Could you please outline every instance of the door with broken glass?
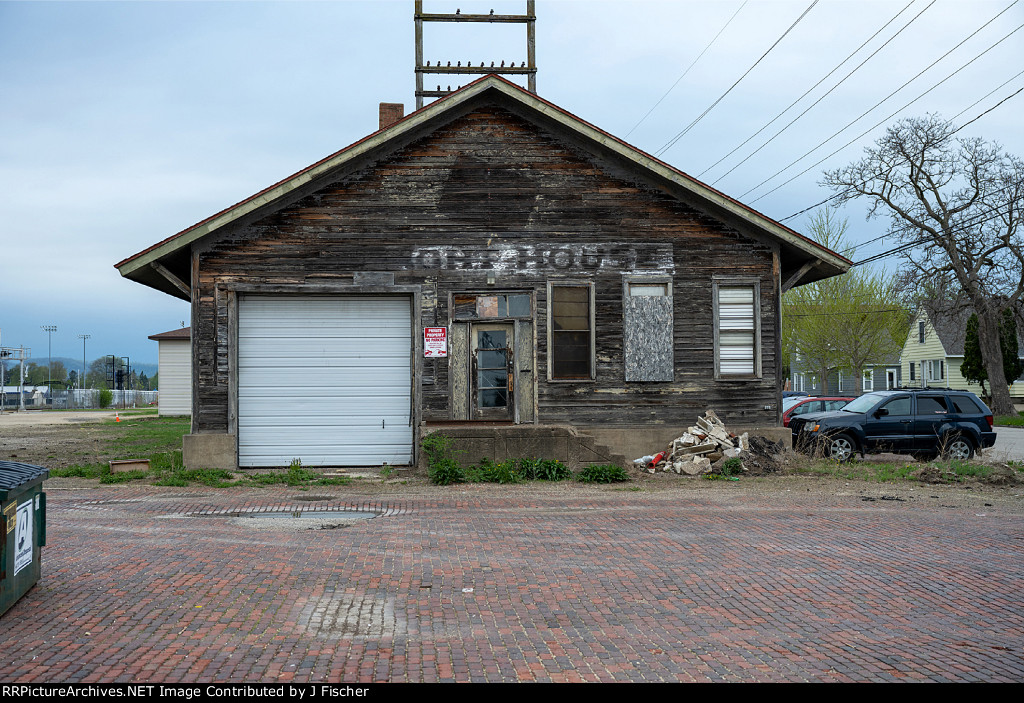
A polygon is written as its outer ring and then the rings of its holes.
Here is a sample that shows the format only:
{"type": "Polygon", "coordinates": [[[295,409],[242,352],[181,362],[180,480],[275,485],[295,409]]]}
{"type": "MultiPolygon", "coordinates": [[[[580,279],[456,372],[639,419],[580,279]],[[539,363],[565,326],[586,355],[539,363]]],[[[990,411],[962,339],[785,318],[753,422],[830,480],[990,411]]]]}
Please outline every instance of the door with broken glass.
{"type": "Polygon", "coordinates": [[[471,331],[471,354],[473,387],[471,391],[473,418],[484,420],[512,420],[514,416],[513,400],[514,396],[512,364],[513,354],[513,324],[473,324],[471,331]]]}

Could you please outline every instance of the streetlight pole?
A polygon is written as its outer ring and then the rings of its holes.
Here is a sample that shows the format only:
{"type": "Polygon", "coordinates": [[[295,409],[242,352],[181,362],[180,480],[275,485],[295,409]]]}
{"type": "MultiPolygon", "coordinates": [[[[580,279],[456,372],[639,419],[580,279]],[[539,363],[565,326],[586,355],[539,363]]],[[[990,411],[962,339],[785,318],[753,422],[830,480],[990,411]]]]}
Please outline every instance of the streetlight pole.
{"type": "Polygon", "coordinates": [[[79,388],[80,390],[84,389],[84,380],[86,372],[86,340],[92,337],[88,334],[79,334],[78,337],[82,340],[83,346],[83,366],[81,374],[79,378],[79,388]]]}
{"type": "Polygon", "coordinates": [[[58,328],[54,325],[45,325],[40,327],[48,333],[48,384],[47,397],[52,400],[52,377],[51,375],[52,363],[51,356],[52,358],[51,336],[58,328]]]}

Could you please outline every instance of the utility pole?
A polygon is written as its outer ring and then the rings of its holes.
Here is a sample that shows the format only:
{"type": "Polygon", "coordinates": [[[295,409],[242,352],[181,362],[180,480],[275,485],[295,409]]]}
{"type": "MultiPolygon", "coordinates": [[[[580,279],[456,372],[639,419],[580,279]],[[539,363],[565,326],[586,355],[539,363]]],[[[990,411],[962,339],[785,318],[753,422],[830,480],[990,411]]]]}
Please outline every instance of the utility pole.
{"type": "Polygon", "coordinates": [[[422,0],[416,0],[414,6],[415,40],[416,109],[424,107],[424,98],[441,98],[453,92],[449,84],[445,90],[439,84],[436,90],[424,90],[424,76],[441,74],[472,75],[498,74],[527,76],[528,90],[536,94],[535,27],[536,21],[535,0],[526,0],[526,15],[495,15],[493,8],[489,14],[462,14],[458,8],[454,14],[424,13],[422,0]],[[439,60],[433,67],[430,61],[423,63],[423,22],[472,23],[521,23],[527,26],[527,61],[522,61],[518,67],[512,60],[507,67],[504,60],[497,68],[492,60],[488,68],[483,61],[478,67],[473,67],[468,60],[464,67],[460,60],[454,67],[449,60],[444,67],[439,60]]]}
{"type": "Polygon", "coordinates": [[[84,384],[87,371],[86,362],[86,340],[92,337],[90,334],[79,334],[78,337],[82,340],[83,348],[83,365],[79,380],[79,391],[80,391],[78,400],[84,408],[85,401],[84,394],[84,384]]]}
{"type": "Polygon", "coordinates": [[[52,362],[51,334],[57,330],[56,325],[45,325],[40,327],[48,333],[48,372],[47,395],[48,400],[52,403],[52,378],[51,374],[52,362]]]}
{"type": "Polygon", "coordinates": [[[24,347],[19,347],[20,365],[19,396],[19,411],[21,412],[25,411],[24,396],[25,368],[24,365],[26,356],[24,347]]]}
{"type": "Polygon", "coordinates": [[[84,379],[86,372],[86,340],[91,338],[91,334],[78,334],[78,338],[82,340],[83,348],[83,364],[82,371],[79,382],[79,390],[84,389],[84,379]]]}

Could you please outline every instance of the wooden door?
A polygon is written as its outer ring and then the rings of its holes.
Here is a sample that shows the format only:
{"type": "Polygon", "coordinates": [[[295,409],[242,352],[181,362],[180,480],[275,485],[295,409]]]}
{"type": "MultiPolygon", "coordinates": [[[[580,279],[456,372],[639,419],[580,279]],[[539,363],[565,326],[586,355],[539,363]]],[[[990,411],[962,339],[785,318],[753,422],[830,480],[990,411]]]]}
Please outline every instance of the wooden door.
{"type": "Polygon", "coordinates": [[[471,331],[471,370],[473,419],[506,420],[514,420],[514,395],[512,365],[514,353],[512,324],[473,324],[471,331]]]}

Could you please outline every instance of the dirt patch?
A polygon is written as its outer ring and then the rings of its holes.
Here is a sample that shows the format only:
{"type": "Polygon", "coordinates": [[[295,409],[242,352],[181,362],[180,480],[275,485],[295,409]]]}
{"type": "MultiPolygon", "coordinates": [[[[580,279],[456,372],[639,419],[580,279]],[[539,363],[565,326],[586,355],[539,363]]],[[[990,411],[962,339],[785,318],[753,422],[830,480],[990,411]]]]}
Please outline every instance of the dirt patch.
{"type": "Polygon", "coordinates": [[[108,454],[105,440],[108,436],[108,431],[98,424],[76,424],[0,425],[0,460],[13,461],[35,465],[50,469],[122,458],[108,454]]]}

